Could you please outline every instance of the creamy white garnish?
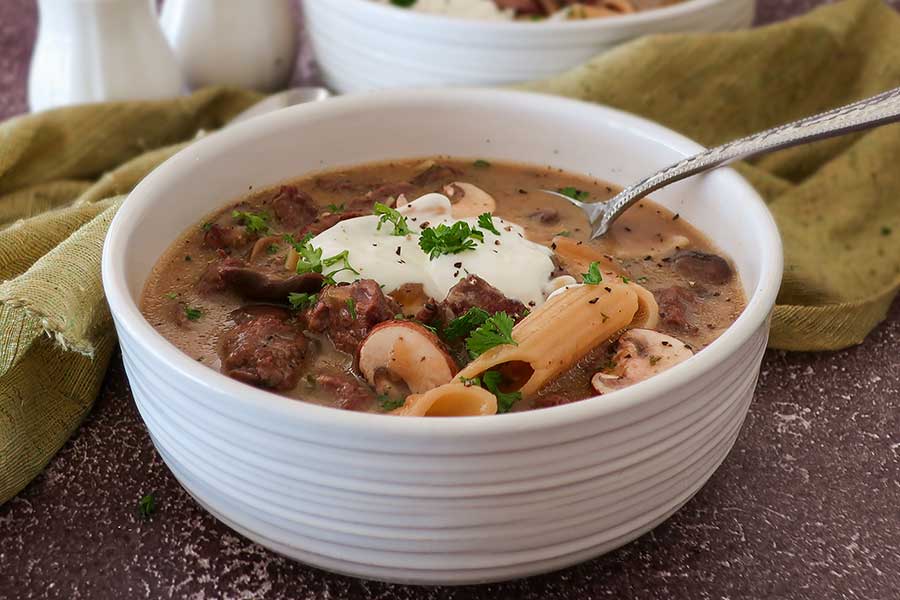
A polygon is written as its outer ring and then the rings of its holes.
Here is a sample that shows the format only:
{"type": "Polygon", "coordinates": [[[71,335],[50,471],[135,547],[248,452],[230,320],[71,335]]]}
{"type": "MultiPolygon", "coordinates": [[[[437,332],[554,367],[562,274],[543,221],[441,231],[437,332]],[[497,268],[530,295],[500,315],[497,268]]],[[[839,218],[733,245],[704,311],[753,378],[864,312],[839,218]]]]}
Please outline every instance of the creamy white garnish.
{"type": "Polygon", "coordinates": [[[411,234],[403,236],[391,236],[394,226],[387,222],[378,230],[379,217],[373,215],[346,219],[313,238],[312,245],[323,249],[323,256],[331,256],[347,250],[349,262],[359,273],[358,277],[349,271],[342,271],[333,277],[340,282],[351,282],[359,277],[373,279],[383,285],[387,293],[406,283],[420,283],[428,295],[437,300],[443,300],[454,285],[471,274],[479,276],[509,297],[516,299],[531,307],[542,305],[547,295],[561,284],[557,279],[550,280],[555,266],[551,259],[553,252],[548,248],[527,240],[523,227],[494,216],[493,222],[500,235],[484,230],[484,243],[476,242],[475,249],[437,257],[432,261],[419,246],[419,234],[425,222],[432,227],[442,223],[449,225],[460,219],[477,228],[477,218],[454,219],[451,214],[451,202],[443,194],[427,194],[398,209],[407,219],[411,234]]]}

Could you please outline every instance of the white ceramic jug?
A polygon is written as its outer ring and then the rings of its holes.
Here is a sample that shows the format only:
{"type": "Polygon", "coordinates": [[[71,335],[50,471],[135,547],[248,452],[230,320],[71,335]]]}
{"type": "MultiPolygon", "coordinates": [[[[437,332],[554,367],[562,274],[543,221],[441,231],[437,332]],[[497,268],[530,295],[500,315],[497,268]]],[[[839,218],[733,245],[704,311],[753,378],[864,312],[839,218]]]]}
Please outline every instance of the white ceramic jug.
{"type": "Polygon", "coordinates": [[[163,35],[157,19],[154,0],[39,0],[39,27],[29,75],[29,104],[32,111],[73,104],[113,100],[152,99],[176,96],[184,92],[183,81],[178,64],[163,35]]]}
{"type": "Polygon", "coordinates": [[[228,85],[269,92],[285,87],[289,81],[296,57],[297,39],[293,17],[292,0],[166,0],[163,6],[161,20],[164,32],[177,56],[188,84],[192,89],[208,85],[228,85]]]}

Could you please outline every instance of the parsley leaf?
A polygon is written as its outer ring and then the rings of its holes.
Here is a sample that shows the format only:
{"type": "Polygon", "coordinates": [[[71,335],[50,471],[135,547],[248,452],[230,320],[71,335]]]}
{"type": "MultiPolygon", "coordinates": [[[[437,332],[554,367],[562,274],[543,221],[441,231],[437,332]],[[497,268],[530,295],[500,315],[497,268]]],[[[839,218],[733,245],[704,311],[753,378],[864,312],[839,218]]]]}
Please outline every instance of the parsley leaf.
{"type": "Polygon", "coordinates": [[[403,8],[408,8],[414,5],[417,0],[390,0],[390,3],[395,6],[403,8]]]}
{"type": "Polygon", "coordinates": [[[405,404],[405,399],[401,398],[392,398],[385,394],[376,396],[382,411],[389,412],[401,407],[405,404]]]}
{"type": "Polygon", "coordinates": [[[332,276],[343,271],[350,271],[355,274],[360,274],[349,264],[349,251],[345,250],[333,256],[323,258],[323,249],[314,247],[311,243],[312,235],[307,234],[300,243],[296,242],[292,236],[286,235],[282,238],[292,245],[299,255],[296,270],[297,274],[314,273],[322,273],[325,278],[325,282],[332,285],[336,282],[332,276]],[[340,264],[344,265],[339,268],[329,272],[325,272],[325,268],[340,264]]]}
{"type": "Polygon", "coordinates": [[[499,312],[490,317],[467,338],[466,345],[472,357],[475,358],[494,347],[508,344],[519,345],[512,337],[512,331],[514,324],[513,320],[506,312],[499,312]]]}
{"type": "Polygon", "coordinates": [[[213,226],[213,223],[209,222],[205,222],[201,227],[202,231],[207,232],[211,230],[213,226]]]}
{"type": "Polygon", "coordinates": [[[585,201],[589,200],[590,196],[588,192],[569,186],[571,187],[558,188],[558,193],[578,201],[585,201]]]}
{"type": "Polygon", "coordinates": [[[489,161],[482,159],[478,159],[473,162],[473,166],[477,168],[487,168],[491,166],[491,164],[489,161]]]}
{"type": "Polygon", "coordinates": [[[313,306],[318,300],[318,294],[302,293],[290,293],[288,296],[288,302],[293,310],[300,310],[313,306]]]}
{"type": "Polygon", "coordinates": [[[599,269],[599,264],[596,262],[592,262],[589,267],[588,273],[582,274],[584,284],[593,285],[597,285],[603,281],[602,275],[599,269]]]}
{"type": "Polygon", "coordinates": [[[476,229],[471,228],[467,222],[457,221],[451,227],[441,223],[435,227],[425,229],[420,233],[419,244],[420,248],[433,260],[441,255],[450,254],[457,254],[467,250],[473,250],[476,246],[476,241],[483,242],[483,233],[476,229]]]}
{"type": "Polygon", "coordinates": [[[326,206],[326,209],[333,214],[338,214],[342,213],[346,210],[344,202],[339,205],[332,203],[326,206]]]}
{"type": "Polygon", "coordinates": [[[354,298],[351,297],[346,300],[348,311],[352,319],[356,320],[357,316],[356,307],[356,302],[354,298]]]}
{"type": "Polygon", "coordinates": [[[406,217],[402,215],[396,210],[380,202],[374,204],[373,212],[376,216],[380,216],[377,228],[380,232],[382,225],[389,222],[394,226],[391,235],[398,236],[404,236],[410,233],[406,217]]]}
{"type": "Polygon", "coordinates": [[[571,232],[567,230],[563,230],[555,234],[556,236],[565,237],[571,237],[571,232]]]}
{"type": "Polygon", "coordinates": [[[165,294],[165,297],[171,300],[175,300],[178,296],[179,295],[175,292],[170,292],[165,294]]]}
{"type": "Polygon", "coordinates": [[[156,505],[154,495],[152,494],[147,494],[141,497],[138,503],[138,511],[140,516],[146,519],[150,517],[156,510],[156,505]]]}
{"type": "Polygon", "coordinates": [[[488,212],[481,214],[478,218],[478,225],[483,229],[499,236],[500,232],[498,231],[493,223],[492,214],[488,212]]]}
{"type": "Polygon", "coordinates": [[[268,215],[264,213],[256,213],[240,211],[236,210],[232,212],[232,218],[245,227],[248,232],[254,234],[263,234],[267,233],[269,229],[268,222],[268,215]]]}
{"type": "Polygon", "coordinates": [[[199,319],[202,315],[202,310],[197,308],[185,306],[184,311],[187,319],[191,321],[195,321],[199,319]]]}
{"type": "Polygon", "coordinates": [[[279,248],[277,244],[273,243],[267,246],[266,251],[269,254],[275,254],[278,252],[279,248]]]}
{"type": "Polygon", "coordinates": [[[474,329],[485,323],[490,317],[489,313],[478,307],[472,307],[464,314],[454,319],[444,328],[443,333],[444,337],[451,340],[461,338],[468,337],[474,329]]]}
{"type": "Polygon", "coordinates": [[[522,396],[521,392],[502,392],[499,388],[504,379],[502,374],[498,371],[488,371],[483,373],[481,378],[485,388],[497,397],[498,413],[505,413],[509,411],[515,402],[521,400],[522,396]]]}

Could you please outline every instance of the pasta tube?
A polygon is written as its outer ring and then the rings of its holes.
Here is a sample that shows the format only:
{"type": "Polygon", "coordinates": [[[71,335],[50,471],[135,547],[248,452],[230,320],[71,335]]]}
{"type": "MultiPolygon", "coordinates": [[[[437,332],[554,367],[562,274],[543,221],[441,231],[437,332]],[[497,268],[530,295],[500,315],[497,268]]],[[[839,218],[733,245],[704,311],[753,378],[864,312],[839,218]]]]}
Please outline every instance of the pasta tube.
{"type": "Polygon", "coordinates": [[[617,280],[594,285],[584,285],[570,288],[553,297],[514,327],[511,335],[518,345],[505,345],[493,347],[471,363],[458,374],[462,379],[474,378],[493,368],[501,370],[507,383],[505,391],[520,391],[527,399],[552,379],[570,368],[582,357],[603,342],[629,326],[639,309],[637,286],[617,280]]]}
{"type": "Polygon", "coordinates": [[[481,416],[497,414],[497,401],[495,396],[490,392],[478,386],[468,386],[459,382],[451,382],[435,388],[423,394],[415,394],[407,397],[404,405],[389,414],[399,416],[442,416],[446,417],[461,416],[481,416]]]}

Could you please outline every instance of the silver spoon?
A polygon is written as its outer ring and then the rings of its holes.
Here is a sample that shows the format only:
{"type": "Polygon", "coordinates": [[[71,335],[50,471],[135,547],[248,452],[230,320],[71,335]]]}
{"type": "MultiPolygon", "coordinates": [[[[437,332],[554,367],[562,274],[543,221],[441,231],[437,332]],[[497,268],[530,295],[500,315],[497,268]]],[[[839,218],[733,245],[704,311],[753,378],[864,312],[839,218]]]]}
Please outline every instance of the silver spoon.
{"type": "Polygon", "coordinates": [[[593,226],[591,239],[596,239],[606,234],[611,224],[636,202],[659,189],[693,175],[717,168],[732,162],[792,146],[879,126],[891,122],[900,121],[900,87],[875,96],[838,108],[754,134],[704,151],[665,168],[629,187],[607,201],[585,202],[555,191],[547,190],[542,191],[562,198],[580,208],[586,215],[593,226]]]}

